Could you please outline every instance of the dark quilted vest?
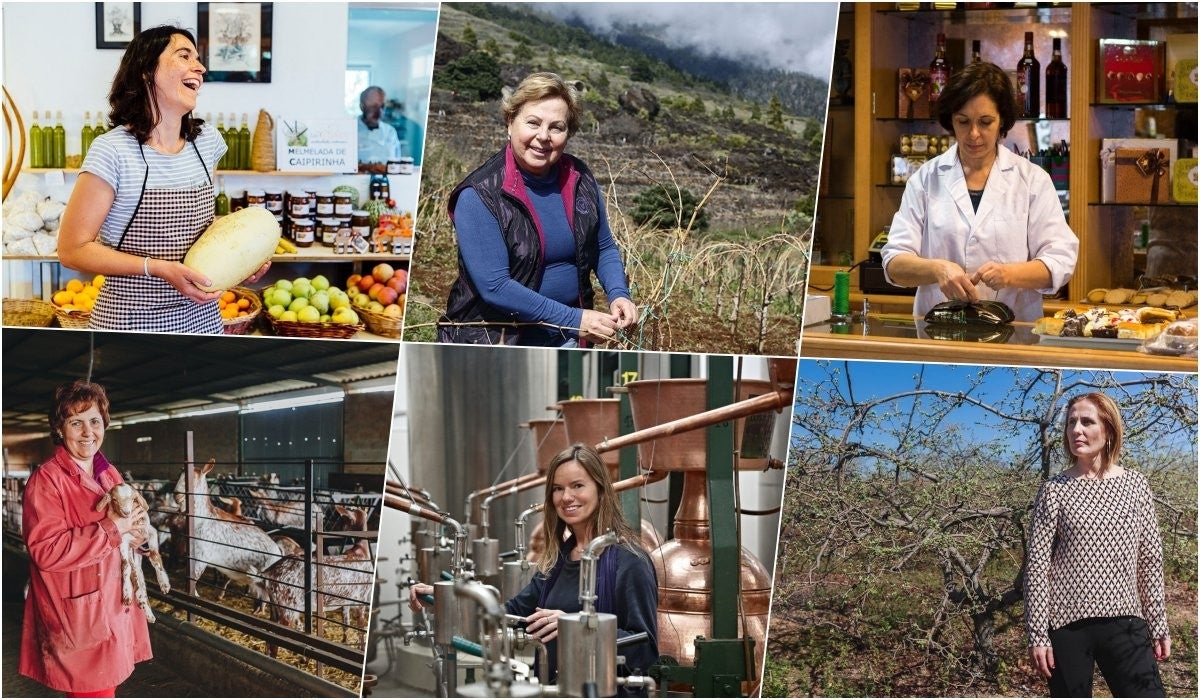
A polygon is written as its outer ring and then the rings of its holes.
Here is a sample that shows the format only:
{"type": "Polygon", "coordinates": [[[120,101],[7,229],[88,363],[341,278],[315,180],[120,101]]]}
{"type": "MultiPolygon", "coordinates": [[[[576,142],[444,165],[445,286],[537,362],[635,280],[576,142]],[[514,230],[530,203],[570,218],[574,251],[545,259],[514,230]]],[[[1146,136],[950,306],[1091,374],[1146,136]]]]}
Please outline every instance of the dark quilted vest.
{"type": "MultiPolygon", "coordinates": [[[[449,196],[448,208],[452,218],[459,194],[468,187],[473,188],[485,206],[498,222],[508,248],[510,276],[520,284],[535,291],[540,287],[544,266],[544,235],[526,191],[524,182],[507,146],[463,180],[449,196]]],[[[576,265],[581,293],[577,307],[591,310],[595,299],[590,277],[598,261],[599,201],[599,186],[587,166],[568,154],[564,154],[558,163],[559,185],[576,246],[576,265]]],[[[512,323],[519,319],[492,307],[483,300],[467,273],[460,253],[459,274],[450,292],[443,321],[512,323]]],[[[439,342],[486,344],[521,344],[518,327],[502,326],[443,326],[439,330],[439,342]]]]}

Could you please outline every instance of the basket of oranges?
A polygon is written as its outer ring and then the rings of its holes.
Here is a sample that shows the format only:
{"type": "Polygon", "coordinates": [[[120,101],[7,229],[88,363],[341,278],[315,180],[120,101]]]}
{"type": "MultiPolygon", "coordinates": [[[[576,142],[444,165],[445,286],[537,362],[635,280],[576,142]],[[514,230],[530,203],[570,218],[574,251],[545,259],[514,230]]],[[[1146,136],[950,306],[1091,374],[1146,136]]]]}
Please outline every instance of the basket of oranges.
{"type": "Polygon", "coordinates": [[[55,292],[52,297],[54,309],[54,314],[60,326],[64,328],[82,329],[87,328],[92,308],[105,280],[104,275],[96,275],[92,280],[87,282],[77,279],[69,280],[64,288],[55,292]]]}
{"type": "Polygon", "coordinates": [[[253,290],[243,287],[236,287],[224,292],[218,301],[218,305],[224,326],[224,333],[234,335],[246,334],[252,327],[255,321],[262,310],[262,303],[258,296],[253,290]]]}

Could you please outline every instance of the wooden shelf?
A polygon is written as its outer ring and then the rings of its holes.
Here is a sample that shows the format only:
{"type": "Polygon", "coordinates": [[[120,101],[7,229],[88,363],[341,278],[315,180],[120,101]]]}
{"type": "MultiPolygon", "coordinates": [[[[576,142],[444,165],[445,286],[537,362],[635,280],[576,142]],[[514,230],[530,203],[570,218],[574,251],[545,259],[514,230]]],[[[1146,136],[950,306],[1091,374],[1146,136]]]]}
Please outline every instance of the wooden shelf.
{"type": "MultiPolygon", "coordinates": [[[[289,171],[222,170],[215,170],[215,175],[258,176],[283,176],[306,177],[324,177],[336,175],[368,175],[364,173],[307,172],[289,171]]],[[[78,174],[83,171],[79,168],[24,168],[21,173],[41,174],[53,172],[62,172],[66,174],[78,174]]]]}
{"type": "MultiPolygon", "coordinates": [[[[345,262],[370,261],[375,262],[396,261],[409,262],[410,256],[385,253],[374,253],[347,255],[334,253],[331,248],[315,245],[310,248],[301,248],[297,254],[272,255],[271,260],[272,264],[281,263],[310,263],[331,262],[338,263],[345,262]]],[[[4,261],[26,261],[59,263],[57,255],[45,256],[10,255],[6,254],[2,257],[4,261]]]]}
{"type": "Polygon", "coordinates": [[[364,261],[409,261],[409,256],[384,253],[355,254],[351,255],[334,253],[332,248],[315,244],[308,248],[299,248],[298,252],[294,254],[273,255],[271,259],[272,264],[280,263],[335,262],[333,263],[364,261]]]}
{"type": "MultiPolygon", "coordinates": [[[[1101,190],[1098,153],[1101,139],[1134,136],[1134,108],[1173,106],[1191,115],[1195,104],[1141,103],[1095,103],[1095,45],[1100,37],[1142,38],[1148,27],[1160,32],[1195,32],[1195,5],[1173,4],[1168,9],[1133,2],[1119,5],[1078,3],[1051,8],[986,9],[960,5],[956,9],[900,11],[893,4],[865,3],[852,6],[853,39],[851,57],[854,68],[854,124],[832,151],[853,153],[855,157],[824,163],[831,173],[840,168],[839,175],[852,175],[855,206],[851,254],[855,260],[866,259],[869,245],[882,228],[891,223],[905,185],[888,182],[885,161],[894,154],[896,135],[908,128],[928,131],[935,120],[896,117],[896,71],[901,67],[927,64],[938,32],[969,47],[971,39],[982,39],[984,58],[1007,68],[1015,65],[1020,55],[1020,36],[1033,29],[1039,52],[1049,50],[1049,31],[1064,31],[1069,38],[1064,58],[1070,69],[1069,97],[1071,119],[1022,119],[1006,140],[1023,145],[1029,123],[1051,122],[1055,141],[1067,139],[1075,155],[1065,191],[1073,205],[1068,209],[1068,223],[1080,241],[1078,261],[1067,292],[1071,298],[1083,298],[1090,289],[1127,286],[1132,278],[1132,254],[1124,249],[1128,244],[1126,215],[1133,206],[1153,206],[1183,222],[1170,225],[1188,228],[1187,210],[1196,211],[1196,204],[1135,205],[1097,202],[1101,190]]],[[[809,278],[817,286],[826,269],[814,266],[809,278]]],[[[844,218],[828,225],[844,225],[844,218]]],[[[825,231],[817,232],[827,244],[825,231]]]]}
{"type": "Polygon", "coordinates": [[[1089,105],[1094,108],[1122,109],[1155,107],[1168,108],[1196,109],[1198,103],[1154,102],[1124,102],[1120,103],[1098,102],[1093,102],[1089,105]]]}
{"type": "Polygon", "coordinates": [[[1197,203],[1180,203],[1176,202],[1158,203],[1127,203],[1105,202],[1089,202],[1087,206],[1100,207],[1172,207],[1197,208],[1197,203]]]}

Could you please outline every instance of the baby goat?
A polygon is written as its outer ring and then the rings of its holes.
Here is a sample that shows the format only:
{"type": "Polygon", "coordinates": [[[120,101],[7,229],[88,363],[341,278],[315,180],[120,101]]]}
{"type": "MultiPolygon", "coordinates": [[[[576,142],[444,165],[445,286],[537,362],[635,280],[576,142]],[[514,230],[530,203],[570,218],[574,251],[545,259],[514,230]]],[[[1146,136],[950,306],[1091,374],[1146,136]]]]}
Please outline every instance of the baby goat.
{"type": "MultiPolygon", "coordinates": [[[[142,558],[138,548],[131,546],[135,535],[127,533],[122,536],[119,547],[122,563],[122,600],[125,605],[131,605],[136,592],[137,605],[143,612],[148,622],[155,623],[155,617],[148,602],[141,565],[142,558]]],[[[124,518],[133,513],[135,505],[140,503],[144,510],[148,506],[140,494],[127,483],[121,483],[114,486],[102,498],[96,507],[96,512],[108,509],[124,518]]],[[[149,549],[148,556],[155,570],[160,589],[164,594],[170,592],[170,585],[158,548],[158,534],[146,520],[140,529],[140,533],[149,549]]]]}

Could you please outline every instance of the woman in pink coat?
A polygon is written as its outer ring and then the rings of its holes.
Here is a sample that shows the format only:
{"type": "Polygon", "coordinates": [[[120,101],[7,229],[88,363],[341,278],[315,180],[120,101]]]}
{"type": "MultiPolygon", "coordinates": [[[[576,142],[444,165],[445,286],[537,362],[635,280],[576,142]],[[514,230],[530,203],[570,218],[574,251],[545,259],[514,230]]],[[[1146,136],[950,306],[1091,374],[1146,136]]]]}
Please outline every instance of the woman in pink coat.
{"type": "Polygon", "coordinates": [[[72,697],[114,697],[116,686],[131,675],[135,663],[152,658],[146,619],[138,607],[122,604],[120,545],[121,535],[133,531],[147,515],[140,507],[127,518],[95,510],[102,496],[123,478],[99,451],[109,419],[107,395],[101,386],[80,379],[57,388],[50,416],[52,438],[58,447],[53,457],[32,473],[23,495],[23,531],[30,558],[30,581],[24,611],[19,672],[72,697]]]}

